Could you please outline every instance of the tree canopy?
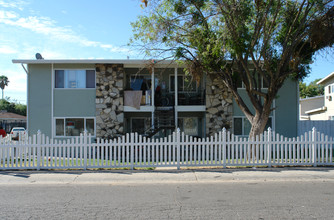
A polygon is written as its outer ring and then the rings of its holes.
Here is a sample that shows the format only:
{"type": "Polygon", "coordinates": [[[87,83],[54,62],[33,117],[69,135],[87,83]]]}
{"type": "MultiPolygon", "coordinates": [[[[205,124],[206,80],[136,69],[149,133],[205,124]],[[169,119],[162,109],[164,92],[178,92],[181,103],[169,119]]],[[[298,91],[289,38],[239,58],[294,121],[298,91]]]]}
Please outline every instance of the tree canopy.
{"type": "Polygon", "coordinates": [[[0,87],[2,90],[2,99],[4,99],[4,95],[3,91],[5,88],[5,86],[8,86],[9,81],[7,76],[1,75],[0,78],[0,87]]]}
{"type": "Polygon", "coordinates": [[[287,78],[301,79],[309,73],[309,65],[313,58],[315,52],[332,46],[334,42],[334,15],[333,0],[196,0],[149,0],[146,15],[139,16],[137,21],[132,24],[134,33],[132,44],[141,46],[147,55],[165,59],[170,58],[179,60],[186,64],[188,72],[199,78],[202,74],[214,73],[218,76],[232,93],[236,102],[252,125],[250,137],[263,132],[272,108],[272,104],[279,90],[287,78]],[[252,104],[251,108],[245,104],[245,100],[239,94],[237,86],[240,81],[244,84],[248,97],[252,104]],[[261,85],[262,79],[269,89],[263,89],[261,85]]]}
{"type": "Polygon", "coordinates": [[[6,110],[8,112],[15,113],[21,115],[26,116],[27,106],[23,104],[18,103],[10,101],[10,98],[7,97],[6,99],[1,99],[0,102],[0,110],[6,110]]]}
{"type": "Polygon", "coordinates": [[[301,82],[299,82],[299,86],[300,98],[313,97],[317,96],[324,95],[324,86],[320,85],[316,85],[318,84],[316,83],[322,79],[316,79],[308,84],[301,82]]]}

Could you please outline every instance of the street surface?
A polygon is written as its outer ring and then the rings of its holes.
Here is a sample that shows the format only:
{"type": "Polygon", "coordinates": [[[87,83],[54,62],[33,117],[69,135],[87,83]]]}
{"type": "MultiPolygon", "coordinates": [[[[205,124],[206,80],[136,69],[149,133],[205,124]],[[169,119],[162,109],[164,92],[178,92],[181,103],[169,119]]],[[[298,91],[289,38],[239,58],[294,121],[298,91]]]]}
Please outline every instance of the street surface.
{"type": "Polygon", "coordinates": [[[248,169],[225,169],[165,170],[143,171],[139,170],[85,171],[0,171],[0,219],[334,219],[334,168],[304,168],[248,169]]]}

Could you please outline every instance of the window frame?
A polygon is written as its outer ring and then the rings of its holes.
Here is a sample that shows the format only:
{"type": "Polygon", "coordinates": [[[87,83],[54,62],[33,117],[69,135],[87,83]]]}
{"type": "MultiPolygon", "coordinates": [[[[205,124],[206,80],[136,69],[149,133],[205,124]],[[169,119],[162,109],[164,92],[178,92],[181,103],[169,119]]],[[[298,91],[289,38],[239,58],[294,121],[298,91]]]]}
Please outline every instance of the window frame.
{"type": "MultiPolygon", "coordinates": [[[[268,87],[264,87],[264,80],[262,76],[261,77],[261,89],[268,89],[268,87]]],[[[244,84],[242,80],[241,82],[241,87],[238,87],[237,85],[237,89],[246,89],[244,84]]]]}
{"type": "Polygon", "coordinates": [[[91,119],[94,120],[94,134],[90,134],[93,136],[91,137],[96,137],[96,117],[54,117],[54,137],[57,138],[65,138],[78,137],[81,135],[77,136],[66,136],[66,119],[84,119],[84,130],[87,130],[86,121],[87,119],[91,119]],[[56,125],[57,127],[56,120],[58,119],[63,119],[64,121],[64,128],[63,135],[57,135],[57,130],[56,125]]]}
{"type": "MultiPolygon", "coordinates": [[[[88,90],[86,89],[91,90],[96,89],[96,70],[93,68],[55,68],[53,72],[53,89],[58,90],[83,90],[81,89],[88,90]],[[94,79],[95,79],[94,83],[94,87],[92,88],[85,88],[87,87],[81,88],[65,88],[65,78],[64,81],[64,88],[57,88],[56,85],[56,71],[64,71],[64,75],[65,75],[65,71],[85,71],[86,75],[85,77],[87,78],[87,71],[94,71],[94,79]]],[[[87,85],[87,82],[86,83],[87,85]]]]}
{"type": "MultiPolygon", "coordinates": [[[[185,90],[185,79],[186,75],[184,74],[177,74],[177,77],[181,77],[183,78],[182,81],[182,90],[177,89],[177,92],[180,93],[197,93],[199,88],[199,86],[195,86],[195,90],[191,91],[189,91],[185,90]]],[[[174,86],[174,90],[170,89],[172,88],[171,83],[173,82],[174,84],[175,80],[175,74],[170,74],[169,77],[169,91],[170,93],[174,93],[175,91],[175,84],[174,86]],[[174,80],[173,80],[170,78],[174,77],[174,80]]]]}
{"type": "MultiPolygon", "coordinates": [[[[197,128],[197,134],[195,135],[191,135],[187,134],[185,135],[192,136],[202,136],[198,133],[200,133],[199,130],[200,127],[199,122],[200,122],[199,117],[195,117],[196,116],[192,117],[178,117],[178,120],[182,119],[181,120],[183,121],[182,124],[183,125],[182,129],[180,128],[181,131],[184,132],[184,119],[187,118],[192,118],[196,120],[197,128]]],[[[179,128],[180,127],[179,125],[179,121],[178,124],[179,128]]]]}
{"type": "MultiPolygon", "coordinates": [[[[150,127],[152,127],[152,118],[150,117],[140,116],[142,117],[138,116],[140,117],[130,117],[130,133],[134,133],[133,130],[133,120],[136,119],[142,119],[144,120],[149,119],[150,121],[150,127]]],[[[140,135],[145,135],[145,131],[148,130],[144,127],[144,131],[145,130],[143,134],[141,134],[137,133],[140,135]]],[[[144,122],[144,126],[145,126],[145,120],[144,122]]]]}
{"type": "MultiPolygon", "coordinates": [[[[244,137],[248,137],[249,135],[250,134],[245,134],[245,131],[244,120],[248,118],[245,116],[233,116],[232,127],[233,134],[236,136],[244,137]],[[235,125],[234,120],[236,118],[241,118],[242,120],[242,134],[236,134],[234,133],[235,129],[235,125]]],[[[274,123],[274,116],[273,117],[272,115],[268,117],[271,119],[271,128],[273,131],[275,126],[274,123]]]]}

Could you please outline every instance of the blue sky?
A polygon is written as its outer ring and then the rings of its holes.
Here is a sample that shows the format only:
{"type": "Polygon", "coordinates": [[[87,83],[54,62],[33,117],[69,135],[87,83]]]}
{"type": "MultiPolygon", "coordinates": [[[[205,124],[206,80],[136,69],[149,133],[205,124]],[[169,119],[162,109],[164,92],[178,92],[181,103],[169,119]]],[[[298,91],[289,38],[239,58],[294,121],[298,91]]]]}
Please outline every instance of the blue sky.
{"type": "MultiPolygon", "coordinates": [[[[94,1],[90,0],[0,0],[0,75],[6,75],[10,81],[9,85],[5,90],[5,96],[22,103],[26,103],[26,74],[20,65],[12,63],[12,59],[34,59],[37,52],[41,53],[45,59],[79,59],[83,58],[88,59],[126,59],[128,55],[130,58],[143,58],[126,46],[132,34],[131,21],[135,21],[137,16],[143,13],[139,0],[98,0],[94,1]]],[[[312,66],[312,74],[304,81],[309,82],[317,78],[322,78],[334,71],[334,54],[320,54],[312,66]]]]}

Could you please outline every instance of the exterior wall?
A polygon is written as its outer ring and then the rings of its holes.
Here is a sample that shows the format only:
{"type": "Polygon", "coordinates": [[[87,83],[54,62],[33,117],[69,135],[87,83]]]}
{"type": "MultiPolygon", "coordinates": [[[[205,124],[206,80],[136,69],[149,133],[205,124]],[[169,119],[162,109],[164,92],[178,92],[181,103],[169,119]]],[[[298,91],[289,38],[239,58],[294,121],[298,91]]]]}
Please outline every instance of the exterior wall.
{"type": "Polygon", "coordinates": [[[309,120],[305,117],[309,117],[308,116],[305,112],[310,110],[320,108],[324,106],[324,96],[316,96],[318,97],[313,97],[302,99],[299,100],[299,119],[302,120],[309,120]]]}
{"type": "Polygon", "coordinates": [[[327,108],[326,115],[326,119],[324,120],[328,120],[330,116],[333,116],[334,118],[334,91],[330,91],[332,92],[329,94],[328,89],[328,87],[334,85],[334,77],[333,77],[327,81],[326,82],[324,90],[325,89],[324,97],[325,95],[325,105],[327,108]],[[331,100],[326,98],[327,96],[331,96],[331,100]]]}
{"type": "Polygon", "coordinates": [[[276,132],[286,137],[296,137],[298,133],[298,119],[299,121],[298,113],[299,115],[298,108],[299,95],[298,86],[298,81],[290,79],[286,79],[282,87],[278,93],[278,97],[275,103],[276,110],[274,111],[275,117],[275,128],[276,132]]]}
{"type": "Polygon", "coordinates": [[[96,89],[54,89],[54,117],[95,117],[95,103],[96,89]]]}
{"type": "Polygon", "coordinates": [[[119,136],[124,134],[124,116],[123,109],[124,111],[123,100],[123,86],[124,70],[122,64],[96,64],[96,101],[95,99],[96,107],[96,129],[97,137],[109,139],[114,137],[119,136]]]}
{"type": "MultiPolygon", "coordinates": [[[[276,109],[270,114],[273,118],[272,122],[274,130],[280,134],[289,137],[294,137],[297,135],[298,109],[298,90],[297,81],[289,79],[287,79],[282,87],[279,91],[273,107],[276,109]]],[[[251,111],[255,111],[254,110],[248,97],[247,96],[245,89],[238,89],[239,93],[244,100],[247,106],[249,106],[251,111]]],[[[234,100],[233,102],[233,116],[245,116],[241,110],[234,100]]]]}
{"type": "Polygon", "coordinates": [[[218,132],[223,128],[229,129],[232,127],[233,113],[233,109],[232,100],[233,100],[231,92],[226,88],[221,80],[214,75],[208,75],[206,78],[206,135],[209,136],[213,135],[218,132]]]}
{"type": "Polygon", "coordinates": [[[51,102],[52,98],[52,94],[51,75],[52,68],[51,64],[29,64],[28,67],[29,72],[28,77],[28,102],[27,100],[28,108],[28,131],[29,135],[36,134],[38,130],[47,135],[47,136],[51,136],[52,112],[52,104],[51,102]]]}

